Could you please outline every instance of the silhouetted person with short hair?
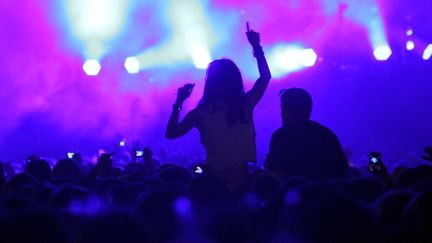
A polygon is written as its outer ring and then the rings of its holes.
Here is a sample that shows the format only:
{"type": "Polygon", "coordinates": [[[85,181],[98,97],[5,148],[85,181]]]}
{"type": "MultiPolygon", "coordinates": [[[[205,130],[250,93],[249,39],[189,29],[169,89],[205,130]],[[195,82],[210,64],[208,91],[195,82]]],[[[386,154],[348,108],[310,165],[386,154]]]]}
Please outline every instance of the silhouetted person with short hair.
{"type": "Polygon", "coordinates": [[[198,107],[191,111],[179,123],[179,115],[183,103],[190,95],[194,86],[193,84],[188,84],[178,90],[177,99],[170,117],[165,136],[170,139],[181,137],[190,131],[194,127],[198,129],[200,133],[201,142],[204,146],[206,151],[206,162],[213,172],[227,183],[229,187],[233,188],[243,182],[247,175],[247,169],[246,162],[256,162],[256,154],[255,131],[253,120],[253,110],[265,92],[271,78],[270,71],[260,44],[259,33],[248,29],[246,33],[249,41],[253,48],[257,62],[260,75],[254,86],[249,92],[245,93],[241,74],[239,69],[233,61],[226,59],[216,60],[209,64],[206,75],[204,93],[198,107]]]}
{"type": "Polygon", "coordinates": [[[81,175],[81,171],[79,166],[74,160],[70,159],[61,159],[55,164],[52,172],[53,178],[58,179],[71,179],[76,180],[80,179],[81,175]]]}
{"type": "Polygon", "coordinates": [[[298,88],[293,88],[282,90],[280,94],[283,126],[273,133],[270,144],[270,150],[267,158],[266,165],[269,169],[278,173],[285,177],[292,176],[302,176],[313,179],[323,179],[340,178],[344,177],[345,170],[348,168],[348,164],[337,136],[327,128],[314,121],[310,120],[312,109],[312,99],[310,95],[306,90],[298,88]]]}

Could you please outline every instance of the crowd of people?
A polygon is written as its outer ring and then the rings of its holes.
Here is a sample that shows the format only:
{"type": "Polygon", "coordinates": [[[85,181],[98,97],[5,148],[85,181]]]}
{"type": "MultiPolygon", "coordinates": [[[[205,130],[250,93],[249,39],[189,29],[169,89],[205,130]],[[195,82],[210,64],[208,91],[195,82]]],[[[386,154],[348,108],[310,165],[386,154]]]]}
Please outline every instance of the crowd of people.
{"type": "Polygon", "coordinates": [[[253,112],[270,82],[271,76],[257,32],[250,30],[248,25],[247,37],[256,59],[260,76],[250,91],[244,92],[241,74],[235,63],[227,59],[216,60],[209,65],[205,79],[204,95],[197,107],[180,119],[181,108],[195,87],[191,83],[179,88],[165,134],[168,139],[180,138],[195,127],[200,133],[200,139],[206,151],[206,162],[189,168],[173,163],[159,163],[147,147],[140,156],[132,152],[133,161],[120,168],[113,166],[113,153],[102,153],[94,165],[83,160],[79,156],[59,160],[53,167],[45,160],[36,156],[28,156],[24,171],[15,174],[8,165],[0,164],[0,237],[2,242],[266,242],[432,242],[432,165],[432,147],[425,150],[425,164],[412,168],[401,167],[389,172],[379,153],[371,153],[368,175],[349,165],[338,138],[332,131],[315,121],[310,120],[312,109],[312,98],[306,90],[297,87],[280,91],[282,126],[272,134],[264,169],[257,166],[253,112]]]}
{"type": "MultiPolygon", "coordinates": [[[[432,166],[427,164],[411,168],[399,168],[392,172],[365,174],[349,167],[345,176],[331,179],[313,179],[309,176],[293,175],[282,176],[278,173],[258,168],[248,174],[242,184],[234,189],[227,187],[226,181],[203,165],[188,168],[169,163],[158,165],[151,156],[130,163],[123,168],[113,167],[112,154],[102,154],[94,167],[76,158],[59,160],[52,169],[47,161],[34,156],[29,158],[25,170],[10,177],[7,168],[1,167],[0,176],[0,232],[1,242],[300,242],[432,242],[432,166]]],[[[431,147],[424,159],[432,160],[431,147]]]]}

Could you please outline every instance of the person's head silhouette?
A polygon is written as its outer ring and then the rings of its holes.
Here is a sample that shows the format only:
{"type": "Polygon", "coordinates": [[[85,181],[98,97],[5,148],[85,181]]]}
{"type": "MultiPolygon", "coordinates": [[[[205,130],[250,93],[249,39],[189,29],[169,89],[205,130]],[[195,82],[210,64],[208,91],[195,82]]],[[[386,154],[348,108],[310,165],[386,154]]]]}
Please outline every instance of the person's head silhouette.
{"type": "Polygon", "coordinates": [[[243,98],[245,94],[243,84],[242,77],[239,69],[234,62],[228,59],[221,59],[213,61],[209,64],[206,75],[205,82],[204,93],[202,98],[201,103],[206,104],[214,104],[221,101],[228,105],[234,104],[238,104],[243,98]]]}
{"type": "Polygon", "coordinates": [[[52,176],[52,173],[51,168],[48,162],[44,160],[38,159],[36,160],[31,160],[27,165],[25,169],[25,171],[32,175],[33,176],[39,181],[50,180],[52,176]]]}
{"type": "Polygon", "coordinates": [[[296,121],[309,120],[311,115],[312,109],[312,99],[310,94],[306,90],[299,88],[291,88],[289,89],[285,89],[280,91],[281,104],[281,108],[283,124],[285,124],[296,121]]]}
{"type": "Polygon", "coordinates": [[[209,105],[215,107],[217,105],[221,105],[227,107],[227,122],[230,126],[237,123],[239,121],[244,124],[250,122],[247,117],[245,93],[243,83],[242,76],[239,69],[235,63],[228,59],[219,59],[210,63],[206,74],[204,91],[203,96],[200,102],[200,105],[209,105]]]}

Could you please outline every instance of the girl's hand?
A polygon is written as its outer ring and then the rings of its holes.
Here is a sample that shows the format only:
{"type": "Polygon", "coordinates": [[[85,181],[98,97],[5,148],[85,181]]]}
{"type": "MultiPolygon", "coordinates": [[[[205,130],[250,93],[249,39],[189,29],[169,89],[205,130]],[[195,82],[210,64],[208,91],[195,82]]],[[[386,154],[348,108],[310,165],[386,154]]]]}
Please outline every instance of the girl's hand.
{"type": "Polygon", "coordinates": [[[261,45],[260,44],[260,37],[259,33],[254,31],[249,27],[249,23],[247,21],[246,26],[247,26],[247,30],[246,34],[249,42],[253,47],[261,45]]]}
{"type": "Polygon", "coordinates": [[[181,104],[188,98],[189,98],[192,92],[195,85],[196,84],[187,84],[182,87],[178,89],[177,96],[177,104],[181,104]]]}

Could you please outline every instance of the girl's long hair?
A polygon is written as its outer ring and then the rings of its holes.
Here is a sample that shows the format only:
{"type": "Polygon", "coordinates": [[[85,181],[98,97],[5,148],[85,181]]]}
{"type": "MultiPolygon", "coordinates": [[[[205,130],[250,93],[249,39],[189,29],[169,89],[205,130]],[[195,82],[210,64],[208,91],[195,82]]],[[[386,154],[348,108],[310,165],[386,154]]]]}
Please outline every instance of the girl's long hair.
{"type": "Polygon", "coordinates": [[[234,62],[228,59],[219,59],[210,63],[206,74],[204,92],[203,96],[198,106],[203,106],[212,107],[215,113],[218,104],[222,103],[227,108],[227,121],[230,127],[239,121],[244,124],[249,122],[248,114],[249,110],[246,103],[245,94],[242,77],[240,71],[234,62]]]}

